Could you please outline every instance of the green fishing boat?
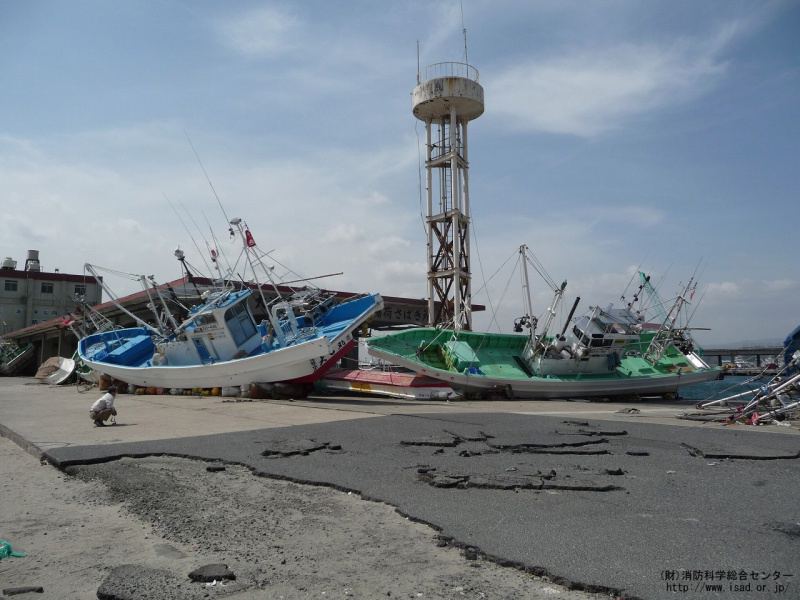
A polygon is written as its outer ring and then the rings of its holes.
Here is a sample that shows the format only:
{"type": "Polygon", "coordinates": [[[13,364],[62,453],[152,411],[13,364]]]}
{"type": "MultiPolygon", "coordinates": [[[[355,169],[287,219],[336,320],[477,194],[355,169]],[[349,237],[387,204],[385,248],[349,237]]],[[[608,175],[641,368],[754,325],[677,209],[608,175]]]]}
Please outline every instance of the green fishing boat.
{"type": "Polygon", "coordinates": [[[32,344],[20,345],[13,340],[0,338],[0,375],[12,376],[19,373],[23,368],[29,364],[33,357],[34,349],[32,344]]]}
{"type": "MultiPolygon", "coordinates": [[[[636,303],[645,292],[656,294],[643,274],[642,280],[633,301],[622,307],[591,307],[588,314],[572,320],[580,298],[576,300],[559,334],[550,334],[549,330],[567,283],[558,286],[547,276],[555,295],[538,333],[539,319],[532,316],[530,297],[527,293],[527,313],[514,323],[517,334],[460,331],[455,329],[424,328],[412,329],[368,340],[369,351],[373,356],[445,382],[455,389],[470,395],[499,395],[509,398],[570,398],[668,395],[676,393],[680,387],[719,378],[720,369],[708,367],[689,332],[688,324],[679,326],[679,318],[687,306],[696,286],[692,279],[667,311],[660,302],[658,311],[663,317],[659,323],[648,323],[636,303]]],[[[527,292],[528,278],[526,269],[523,274],[523,287],[527,292]]],[[[521,246],[520,253],[527,253],[527,247],[521,246]]]]}

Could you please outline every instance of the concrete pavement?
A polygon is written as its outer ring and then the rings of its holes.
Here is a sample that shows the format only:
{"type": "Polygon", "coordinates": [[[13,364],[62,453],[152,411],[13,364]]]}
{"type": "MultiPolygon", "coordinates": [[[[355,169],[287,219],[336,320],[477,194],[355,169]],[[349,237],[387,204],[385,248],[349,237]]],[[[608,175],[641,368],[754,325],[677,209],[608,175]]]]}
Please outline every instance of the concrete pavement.
{"type": "MultiPolygon", "coordinates": [[[[155,396],[120,394],[116,403],[119,413],[117,427],[95,428],[88,417],[88,408],[102,393],[95,390],[80,394],[75,386],[50,386],[29,378],[0,378],[0,434],[11,438],[34,454],[58,447],[122,443],[197,436],[394,415],[412,414],[507,413],[575,418],[587,418],[627,423],[645,423],[709,429],[724,428],[719,424],[682,420],[676,417],[692,407],[678,403],[599,403],[556,401],[413,401],[347,396],[317,397],[301,400],[268,400],[236,401],[228,398],[160,395],[155,396]],[[633,415],[622,411],[636,409],[633,415]]],[[[797,435],[796,427],[760,426],[758,430],[797,435]]]]}
{"type": "MultiPolygon", "coordinates": [[[[119,396],[120,426],[94,429],[86,413],[97,394],[79,394],[72,388],[49,389],[23,380],[0,380],[0,428],[60,466],[155,454],[197,457],[247,465],[255,474],[331,486],[390,504],[409,517],[432,524],[455,544],[471,545],[498,561],[546,574],[568,585],[644,598],[673,598],[671,573],[735,571],[782,572],[784,584],[800,576],[800,520],[796,508],[796,483],[800,470],[800,440],[794,427],[728,427],[675,419],[687,406],[674,404],[593,404],[578,402],[413,402],[373,399],[323,398],[294,401],[227,402],[219,398],[119,396]],[[618,412],[634,407],[639,413],[618,412]]],[[[697,580],[683,598],[769,598],[794,597],[756,593],[708,592],[704,586],[718,581],[697,580]]]]}

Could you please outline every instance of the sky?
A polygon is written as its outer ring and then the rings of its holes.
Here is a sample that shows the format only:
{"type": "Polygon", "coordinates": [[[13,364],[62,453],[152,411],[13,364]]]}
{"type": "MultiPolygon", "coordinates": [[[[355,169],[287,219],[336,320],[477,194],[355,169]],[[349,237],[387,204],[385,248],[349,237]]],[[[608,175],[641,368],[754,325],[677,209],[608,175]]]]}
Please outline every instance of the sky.
{"type": "MultiPolygon", "coordinates": [[[[488,307],[475,317],[475,329],[508,331],[524,310],[514,252],[526,243],[556,281],[568,280],[562,315],[580,295],[583,308],[617,302],[639,267],[651,274],[666,299],[694,274],[700,282],[691,308],[697,339],[707,345],[780,340],[800,322],[800,273],[797,229],[800,213],[800,1],[463,0],[463,11],[458,1],[243,2],[142,0],[137,2],[0,0],[0,207],[3,223],[0,253],[23,264],[27,249],[39,249],[43,270],[82,273],[84,262],[167,281],[181,275],[172,251],[180,245],[192,264],[204,271],[203,239],[213,227],[222,251],[235,256],[239,250],[227,238],[225,219],[194,153],[193,145],[228,215],[244,218],[261,248],[306,277],[344,271],[320,284],[333,289],[422,298],[426,295],[425,241],[419,187],[424,125],[412,116],[410,94],[417,79],[417,41],[422,66],[441,61],[464,61],[464,24],[469,62],[479,70],[486,112],[469,126],[474,301],[488,307]]],[[[532,278],[534,311],[544,312],[552,293],[541,279],[532,278]]],[[[129,280],[106,278],[118,294],[131,290],[129,280]]]]}

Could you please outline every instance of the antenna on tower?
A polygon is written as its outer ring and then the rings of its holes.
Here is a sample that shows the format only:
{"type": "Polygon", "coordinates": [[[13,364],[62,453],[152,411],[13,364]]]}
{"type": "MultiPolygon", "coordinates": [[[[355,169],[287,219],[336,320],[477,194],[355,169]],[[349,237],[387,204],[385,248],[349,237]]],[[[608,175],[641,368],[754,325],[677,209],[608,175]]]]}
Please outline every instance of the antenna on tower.
{"type": "Polygon", "coordinates": [[[464,41],[464,63],[469,64],[468,58],[467,43],[467,30],[465,26],[464,19],[463,0],[460,3],[462,30],[464,41]]]}
{"type": "Polygon", "coordinates": [[[420,44],[419,40],[416,41],[417,55],[417,84],[418,86],[421,82],[420,73],[420,44]]]}

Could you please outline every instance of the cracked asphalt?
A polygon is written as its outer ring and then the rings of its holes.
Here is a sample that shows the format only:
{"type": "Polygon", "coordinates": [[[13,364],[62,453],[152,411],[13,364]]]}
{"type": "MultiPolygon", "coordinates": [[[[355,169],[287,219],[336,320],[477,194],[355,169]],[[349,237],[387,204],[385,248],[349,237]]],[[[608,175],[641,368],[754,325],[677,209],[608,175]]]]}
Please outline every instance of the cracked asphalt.
{"type": "Polygon", "coordinates": [[[126,456],[173,455],[242,464],[258,475],[329,486],[393,505],[403,514],[436,527],[454,543],[470,547],[502,564],[521,567],[577,588],[643,598],[675,598],[668,579],[674,571],[742,571],[781,572],[790,586],[780,595],[741,591],[703,592],[703,581],[692,581],[685,598],[797,598],[800,581],[800,514],[797,503],[800,437],[729,429],[567,420],[557,416],[481,413],[400,415],[176,439],[51,449],[45,456],[58,467],[107,461],[126,456]]]}

